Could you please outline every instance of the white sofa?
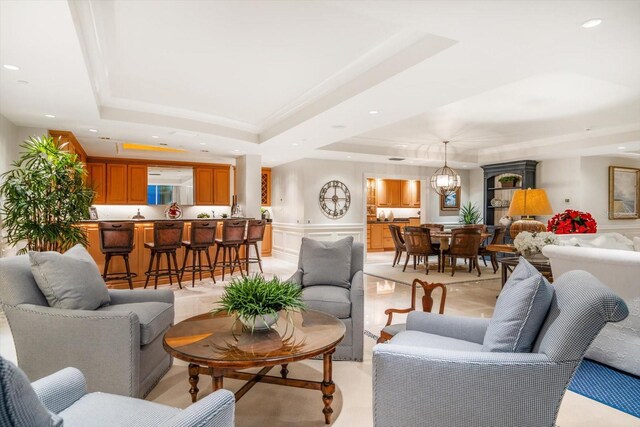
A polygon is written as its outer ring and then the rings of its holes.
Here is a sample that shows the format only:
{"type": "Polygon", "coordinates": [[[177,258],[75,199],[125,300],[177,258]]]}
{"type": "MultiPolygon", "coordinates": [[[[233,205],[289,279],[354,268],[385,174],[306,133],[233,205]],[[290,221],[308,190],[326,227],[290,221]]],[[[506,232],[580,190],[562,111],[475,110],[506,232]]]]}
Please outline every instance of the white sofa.
{"type": "MultiPolygon", "coordinates": [[[[550,259],[553,274],[556,278],[567,271],[576,270],[583,270],[587,271],[595,276],[621,296],[627,304],[630,312],[628,318],[621,322],[607,325],[592,344],[587,352],[586,357],[625,372],[640,376],[640,251],[633,251],[633,243],[630,249],[609,249],[605,247],[584,247],[590,244],[598,236],[589,236],[585,241],[585,246],[559,246],[551,245],[543,248],[543,254],[550,259]]],[[[617,236],[611,238],[619,243],[625,243],[624,239],[617,236]]],[[[566,243],[567,239],[563,237],[561,244],[566,243]]],[[[599,241],[613,241],[608,238],[599,241]]]]}

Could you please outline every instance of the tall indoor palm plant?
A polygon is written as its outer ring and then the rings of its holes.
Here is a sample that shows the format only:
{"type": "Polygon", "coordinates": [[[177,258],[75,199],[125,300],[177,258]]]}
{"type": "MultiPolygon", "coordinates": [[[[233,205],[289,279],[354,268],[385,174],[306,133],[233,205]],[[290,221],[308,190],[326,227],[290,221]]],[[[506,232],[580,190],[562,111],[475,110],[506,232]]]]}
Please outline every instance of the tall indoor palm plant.
{"type": "Polygon", "coordinates": [[[95,192],[84,184],[85,171],[84,166],[77,156],[65,150],[66,143],[62,143],[48,136],[27,139],[21,147],[24,149],[19,159],[12,164],[13,168],[2,175],[0,189],[2,225],[7,231],[7,243],[13,245],[26,240],[27,246],[21,249],[20,254],[29,251],[65,251],[77,243],[87,244],[87,238],[83,231],[77,226],[77,222],[88,217],[88,211],[94,197],[95,192]]]}

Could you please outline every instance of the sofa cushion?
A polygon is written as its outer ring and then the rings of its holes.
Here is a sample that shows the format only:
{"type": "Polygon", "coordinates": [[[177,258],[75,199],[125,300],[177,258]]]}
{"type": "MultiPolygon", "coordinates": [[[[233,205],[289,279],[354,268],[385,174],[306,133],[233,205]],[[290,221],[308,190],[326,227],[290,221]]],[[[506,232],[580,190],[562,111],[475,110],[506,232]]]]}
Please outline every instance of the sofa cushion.
{"type": "Polygon", "coordinates": [[[630,251],[634,250],[634,242],[623,235],[619,233],[605,233],[597,235],[589,234],[581,234],[573,235],[570,237],[562,237],[558,243],[560,246],[573,246],[589,248],[614,249],[630,251]]]}
{"type": "Polygon", "coordinates": [[[392,344],[437,349],[457,351],[482,351],[482,345],[468,341],[417,331],[405,331],[407,330],[398,332],[391,340],[387,341],[392,344]]]}
{"type": "Polygon", "coordinates": [[[531,264],[521,257],[519,262],[503,288],[496,303],[494,314],[488,325],[483,344],[482,351],[499,352],[530,352],[538,334],[544,322],[553,297],[553,289],[547,281],[531,264]]]}
{"type": "Polygon", "coordinates": [[[640,252],[640,237],[637,236],[633,238],[633,241],[634,251],[640,252]]]}
{"type": "Polygon", "coordinates": [[[341,286],[346,288],[350,287],[351,269],[351,261],[353,241],[353,237],[351,236],[334,242],[328,242],[318,241],[303,237],[302,240],[300,260],[300,267],[303,271],[302,286],[329,285],[341,286]]]}
{"type": "Polygon", "coordinates": [[[174,317],[174,305],[162,302],[145,302],[143,303],[132,303],[111,305],[100,308],[99,311],[130,313],[134,313],[138,316],[140,325],[140,344],[145,345],[150,343],[173,323],[174,317]]]}
{"type": "Polygon", "coordinates": [[[342,287],[336,286],[317,285],[304,288],[302,293],[302,297],[308,308],[330,314],[341,319],[349,318],[351,313],[350,291],[342,287]]]}
{"type": "Polygon", "coordinates": [[[29,381],[25,374],[12,363],[1,357],[0,358],[0,407],[0,425],[5,426],[30,426],[39,427],[62,426],[62,419],[56,415],[48,411],[38,398],[29,381]]]}
{"type": "Polygon", "coordinates": [[[71,406],[59,414],[64,421],[64,426],[88,426],[95,427],[118,426],[156,426],[163,425],[168,420],[179,413],[179,409],[139,399],[133,399],[129,397],[105,393],[96,392],[87,394],[71,406]]]}
{"type": "Polygon", "coordinates": [[[64,309],[75,309],[94,310],[110,302],[108,291],[105,283],[94,260],[82,245],[76,245],[63,254],[56,252],[29,252],[32,273],[38,286],[46,298],[49,306],[64,309]]]}

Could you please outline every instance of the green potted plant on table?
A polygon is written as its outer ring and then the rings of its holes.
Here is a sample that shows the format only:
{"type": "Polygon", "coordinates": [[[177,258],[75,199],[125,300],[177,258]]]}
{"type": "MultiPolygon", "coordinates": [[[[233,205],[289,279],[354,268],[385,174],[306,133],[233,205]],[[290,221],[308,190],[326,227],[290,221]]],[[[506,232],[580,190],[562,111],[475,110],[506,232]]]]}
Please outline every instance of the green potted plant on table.
{"type": "Polygon", "coordinates": [[[503,188],[508,188],[515,187],[520,178],[519,176],[514,175],[510,175],[508,176],[504,176],[498,179],[498,180],[503,188]]]}
{"type": "Polygon", "coordinates": [[[476,205],[471,203],[472,202],[468,202],[462,206],[459,215],[459,222],[466,225],[473,224],[477,224],[481,223],[482,218],[482,214],[479,209],[476,205]]]}
{"type": "Polygon", "coordinates": [[[234,315],[248,328],[252,330],[268,330],[277,322],[281,309],[288,312],[304,310],[305,305],[302,299],[302,288],[294,283],[280,281],[277,277],[267,280],[260,274],[233,279],[226,287],[217,308],[213,310],[213,313],[225,312],[229,315],[234,315]]]}
{"type": "Polygon", "coordinates": [[[77,226],[78,222],[89,217],[89,209],[96,193],[83,182],[87,172],[76,154],[72,154],[65,150],[66,143],[61,143],[49,135],[40,137],[32,137],[21,146],[24,150],[19,159],[12,164],[13,168],[1,176],[0,197],[4,200],[0,212],[2,219],[2,226],[7,230],[7,243],[13,245],[26,241],[26,247],[20,249],[19,253],[30,251],[58,251],[63,252],[77,244],[87,245],[87,237],[81,228],[77,226]]]}

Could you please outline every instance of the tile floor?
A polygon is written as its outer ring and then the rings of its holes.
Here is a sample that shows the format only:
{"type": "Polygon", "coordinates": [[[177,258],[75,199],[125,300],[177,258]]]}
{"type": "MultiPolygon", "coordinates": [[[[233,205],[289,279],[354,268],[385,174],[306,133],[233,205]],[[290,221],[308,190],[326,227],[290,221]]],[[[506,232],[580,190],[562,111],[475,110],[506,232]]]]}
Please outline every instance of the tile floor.
{"type": "MultiPolygon", "coordinates": [[[[275,426],[322,426],[321,400],[318,392],[263,384],[259,384],[236,404],[237,425],[241,427],[270,425],[275,426]]],[[[365,337],[365,362],[334,362],[334,380],[338,386],[334,398],[334,426],[362,427],[371,426],[371,349],[375,343],[373,339],[365,337]]],[[[560,427],[640,426],[640,420],[609,407],[571,392],[567,392],[561,406],[558,421],[560,427]]],[[[404,307],[409,305],[410,291],[409,286],[365,275],[365,329],[376,335],[387,320],[383,310],[390,307],[404,307]]],[[[491,316],[500,285],[499,279],[448,285],[448,296],[445,310],[446,314],[486,317],[491,316]]],[[[176,322],[211,309],[223,289],[221,284],[214,285],[210,280],[199,284],[194,288],[186,287],[182,290],[176,290],[176,322]]],[[[186,365],[177,360],[174,366],[147,398],[154,401],[181,407],[189,406],[186,365]]],[[[289,365],[290,376],[304,378],[320,376],[322,369],[320,361],[311,360],[289,365]]],[[[0,314],[0,354],[15,361],[16,357],[12,338],[6,319],[0,314]]],[[[264,263],[265,274],[287,278],[295,269],[295,265],[268,257],[264,263]]],[[[378,253],[368,257],[368,262],[383,262],[387,255],[391,261],[392,253],[378,253]]],[[[236,391],[243,383],[233,380],[225,380],[225,387],[236,391]]],[[[201,396],[211,392],[203,389],[201,396]]]]}

